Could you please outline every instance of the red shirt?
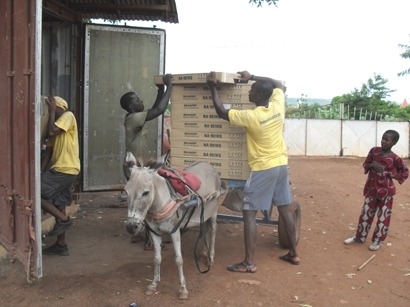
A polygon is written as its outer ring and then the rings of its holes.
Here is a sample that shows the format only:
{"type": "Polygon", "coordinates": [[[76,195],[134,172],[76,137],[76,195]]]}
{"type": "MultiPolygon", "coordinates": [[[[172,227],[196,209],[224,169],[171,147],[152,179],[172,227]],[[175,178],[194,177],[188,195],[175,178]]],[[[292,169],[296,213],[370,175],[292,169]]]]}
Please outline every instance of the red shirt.
{"type": "Polygon", "coordinates": [[[369,174],[365,184],[363,193],[365,197],[373,196],[379,199],[383,198],[389,195],[395,195],[396,189],[393,180],[395,178],[400,185],[409,177],[409,171],[402,159],[393,152],[383,155],[381,147],[373,147],[370,151],[363,165],[365,174],[369,174]],[[378,173],[369,167],[371,162],[376,162],[384,166],[384,172],[378,173]]]}

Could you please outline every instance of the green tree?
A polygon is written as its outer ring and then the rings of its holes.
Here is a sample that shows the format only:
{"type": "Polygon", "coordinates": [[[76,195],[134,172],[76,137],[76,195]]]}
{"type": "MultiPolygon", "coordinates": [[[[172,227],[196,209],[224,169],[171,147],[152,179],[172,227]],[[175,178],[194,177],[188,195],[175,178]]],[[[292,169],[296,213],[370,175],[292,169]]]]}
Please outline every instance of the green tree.
{"type": "MultiPolygon", "coordinates": [[[[403,49],[403,52],[399,55],[403,58],[406,59],[410,59],[410,45],[399,44],[399,47],[403,49]]],[[[410,74],[410,68],[407,69],[403,71],[398,73],[398,76],[403,76],[409,74],[410,74]]]]}
{"type": "Polygon", "coordinates": [[[390,90],[387,86],[388,80],[384,78],[379,74],[374,74],[373,78],[368,79],[367,83],[363,83],[360,89],[355,88],[352,92],[334,97],[331,103],[333,105],[338,105],[343,104],[345,107],[345,117],[349,119],[354,119],[358,120],[363,119],[369,119],[367,116],[370,114],[374,115],[370,119],[378,119],[393,121],[396,120],[410,120],[410,109],[409,107],[402,109],[396,103],[386,100],[394,90],[390,90]]]}
{"type": "Polygon", "coordinates": [[[389,97],[391,93],[395,92],[395,90],[391,90],[387,88],[388,79],[382,78],[384,77],[379,74],[374,74],[374,78],[369,78],[366,84],[362,84],[362,86],[360,90],[355,89],[354,93],[358,96],[365,97],[367,97],[374,100],[379,101],[388,97],[389,97]]]}

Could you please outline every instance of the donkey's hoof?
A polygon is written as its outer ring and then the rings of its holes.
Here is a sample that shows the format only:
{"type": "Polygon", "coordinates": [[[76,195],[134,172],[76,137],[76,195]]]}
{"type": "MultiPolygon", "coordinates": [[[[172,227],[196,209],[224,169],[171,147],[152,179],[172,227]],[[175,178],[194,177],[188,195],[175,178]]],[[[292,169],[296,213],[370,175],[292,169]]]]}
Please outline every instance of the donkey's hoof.
{"type": "Polygon", "coordinates": [[[189,294],[187,290],[183,291],[180,291],[179,294],[179,298],[180,300],[184,300],[188,299],[189,294]]]}
{"type": "Polygon", "coordinates": [[[152,289],[148,287],[147,289],[146,287],[144,294],[148,296],[152,295],[156,293],[156,289],[152,289]]]}

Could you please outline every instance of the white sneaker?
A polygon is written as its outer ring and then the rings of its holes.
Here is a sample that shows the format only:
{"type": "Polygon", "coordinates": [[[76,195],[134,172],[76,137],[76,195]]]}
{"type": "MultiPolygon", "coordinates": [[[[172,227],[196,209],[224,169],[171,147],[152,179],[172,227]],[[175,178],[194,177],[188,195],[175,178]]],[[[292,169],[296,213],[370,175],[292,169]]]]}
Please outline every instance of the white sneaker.
{"type": "Polygon", "coordinates": [[[355,238],[357,237],[352,237],[350,238],[349,238],[345,240],[344,239],[344,244],[346,245],[350,245],[359,241],[355,238]]]}
{"type": "Polygon", "coordinates": [[[369,245],[369,250],[373,251],[377,251],[380,247],[380,242],[376,240],[377,241],[372,242],[370,246],[369,245]]]}

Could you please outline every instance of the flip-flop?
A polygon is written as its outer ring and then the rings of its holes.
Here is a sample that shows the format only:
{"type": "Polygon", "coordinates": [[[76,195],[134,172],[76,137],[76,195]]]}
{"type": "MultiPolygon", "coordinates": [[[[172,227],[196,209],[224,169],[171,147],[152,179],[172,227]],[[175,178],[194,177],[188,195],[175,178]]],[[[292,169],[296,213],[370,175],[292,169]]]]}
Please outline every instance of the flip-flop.
{"type": "Polygon", "coordinates": [[[287,255],[279,256],[279,257],[281,260],[286,261],[292,264],[293,265],[299,265],[300,263],[300,261],[296,260],[293,259],[297,257],[291,257],[290,255],[286,254],[287,255]]]}
{"type": "Polygon", "coordinates": [[[253,264],[251,265],[247,265],[242,262],[240,263],[238,263],[230,265],[227,267],[228,271],[234,272],[247,273],[254,273],[257,271],[257,267],[253,264]]]}

